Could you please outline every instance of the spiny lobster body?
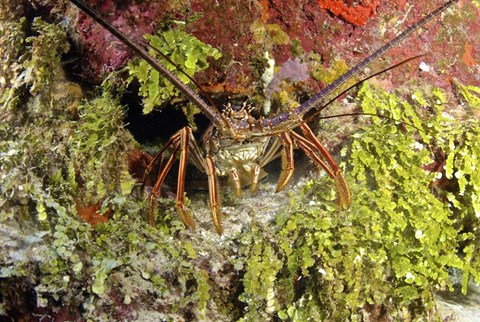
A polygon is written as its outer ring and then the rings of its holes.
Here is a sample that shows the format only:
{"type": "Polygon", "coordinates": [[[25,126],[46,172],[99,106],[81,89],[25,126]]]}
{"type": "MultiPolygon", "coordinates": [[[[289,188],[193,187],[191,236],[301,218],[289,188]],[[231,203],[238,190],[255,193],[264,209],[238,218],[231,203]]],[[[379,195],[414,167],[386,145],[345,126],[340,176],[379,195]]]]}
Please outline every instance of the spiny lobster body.
{"type": "Polygon", "coordinates": [[[229,177],[230,184],[235,187],[237,197],[241,196],[241,188],[252,184],[252,191],[256,190],[256,184],[258,180],[263,178],[267,175],[261,167],[261,160],[265,158],[270,160],[275,156],[265,157],[266,153],[274,150],[269,147],[273,139],[269,137],[264,137],[257,140],[238,143],[233,141],[229,138],[222,138],[217,135],[213,134],[208,139],[204,148],[207,154],[213,154],[216,161],[217,167],[217,175],[223,177],[229,177]],[[258,171],[258,175],[254,174],[258,171]],[[257,165],[260,165],[259,170],[257,165]]]}
{"type": "MultiPolygon", "coordinates": [[[[157,60],[148,54],[147,47],[133,42],[121,32],[104,20],[99,14],[79,0],[69,0],[113,34],[170,81],[209,118],[212,124],[202,139],[202,146],[197,143],[189,126],[177,131],[155,156],[146,169],[145,179],[155,166],[160,171],[150,196],[149,224],[155,225],[156,202],[165,179],[177,158],[179,159],[179,170],[177,186],[176,208],[184,224],[193,229],[195,224],[190,211],[185,205],[184,191],[186,166],[188,160],[207,174],[209,189],[209,200],[214,225],[217,232],[221,234],[223,230],[221,221],[222,215],[217,176],[227,176],[235,189],[236,195],[240,196],[242,187],[250,184],[252,192],[256,190],[259,181],[264,174],[262,168],[278,156],[282,156],[282,170],[277,186],[276,191],[283,190],[291,178],[294,170],[293,150],[298,147],[333,179],[337,193],[337,201],[339,208],[344,209],[350,207],[351,199],[347,183],[340,168],[306,123],[315,118],[322,109],[344,92],[351,88],[343,89],[349,80],[369,64],[439,14],[459,0],[450,0],[401,33],[385,45],[381,47],[350,70],[298,107],[271,117],[254,118],[250,113],[250,107],[244,106],[239,109],[234,109],[228,106],[221,112],[212,104],[208,104],[195,92],[183,83],[157,60]]],[[[376,73],[364,80],[380,74],[376,73]]],[[[167,57],[159,53],[168,61],[167,57]]]]}

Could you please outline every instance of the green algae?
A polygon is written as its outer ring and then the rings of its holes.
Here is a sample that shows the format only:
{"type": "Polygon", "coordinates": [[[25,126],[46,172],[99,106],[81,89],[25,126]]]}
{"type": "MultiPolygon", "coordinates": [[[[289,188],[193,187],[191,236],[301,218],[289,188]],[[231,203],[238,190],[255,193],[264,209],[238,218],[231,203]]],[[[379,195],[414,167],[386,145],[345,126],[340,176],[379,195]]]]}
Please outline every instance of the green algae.
{"type": "MultiPolygon", "coordinates": [[[[478,267],[478,188],[480,183],[474,167],[480,151],[476,148],[480,129],[476,120],[459,122],[446,116],[443,110],[447,103],[445,93],[436,89],[427,94],[417,90],[413,96],[414,101],[410,103],[393,94],[364,85],[357,96],[364,111],[394,118],[407,124],[404,129],[383,118],[374,118],[372,125],[355,134],[343,152],[347,174],[353,197],[352,208],[344,212],[336,211],[332,203],[332,194],[325,190],[328,180],[313,180],[306,185],[283,220],[279,221],[276,237],[268,241],[276,251],[270,257],[283,259],[280,268],[269,268],[273,260],[265,260],[262,267],[254,267],[255,271],[269,270],[264,275],[272,274],[276,284],[272,292],[284,296],[274,298],[281,308],[276,315],[283,320],[302,321],[309,320],[363,320],[375,311],[398,320],[417,320],[435,313],[434,291],[444,289],[452,291],[454,286],[449,276],[450,269],[455,268],[463,271],[462,292],[466,293],[469,277],[479,282],[478,267]],[[445,167],[433,172],[424,170],[425,166],[432,163],[432,151],[446,155],[445,167]],[[440,173],[454,188],[447,189],[437,186],[432,190],[432,183],[440,179],[440,173]],[[427,116],[418,113],[427,107],[433,110],[427,116]]],[[[259,310],[258,292],[247,292],[250,282],[261,288],[263,284],[251,278],[248,268],[244,279],[246,304],[260,314],[247,320],[264,319],[269,307],[263,303],[263,310],[259,310]]],[[[258,262],[255,254],[248,261],[258,262]]]]}
{"type": "MultiPolygon", "coordinates": [[[[185,84],[191,84],[191,79],[196,72],[204,70],[209,66],[206,58],[220,59],[221,55],[217,49],[203,43],[196,38],[179,29],[171,29],[159,33],[155,35],[149,35],[145,36],[152,48],[149,54],[163,62],[167,69],[174,72],[177,77],[185,84]],[[174,65],[159,55],[157,51],[167,55],[174,65]],[[180,72],[176,66],[179,66],[180,72]]],[[[130,63],[128,70],[130,75],[129,82],[136,78],[140,84],[139,94],[143,97],[143,113],[148,113],[152,111],[154,107],[160,106],[165,102],[174,98],[182,97],[180,91],[164,78],[144,60],[137,60],[130,63]]],[[[192,109],[196,112],[187,114],[193,121],[193,115],[199,113],[197,108],[192,109]]]]}

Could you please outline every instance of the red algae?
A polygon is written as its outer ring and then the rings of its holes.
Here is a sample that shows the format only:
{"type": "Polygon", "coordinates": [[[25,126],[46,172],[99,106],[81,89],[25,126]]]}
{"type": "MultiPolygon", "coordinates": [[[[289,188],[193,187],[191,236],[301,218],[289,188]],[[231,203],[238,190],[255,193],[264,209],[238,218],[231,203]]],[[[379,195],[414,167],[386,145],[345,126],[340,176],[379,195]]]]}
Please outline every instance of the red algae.
{"type": "Polygon", "coordinates": [[[100,202],[95,204],[87,205],[81,205],[79,201],[77,201],[76,208],[78,216],[83,220],[93,226],[97,225],[99,223],[104,223],[108,221],[110,216],[111,216],[112,210],[107,210],[105,214],[100,213],[101,206],[102,206],[100,202]]]}

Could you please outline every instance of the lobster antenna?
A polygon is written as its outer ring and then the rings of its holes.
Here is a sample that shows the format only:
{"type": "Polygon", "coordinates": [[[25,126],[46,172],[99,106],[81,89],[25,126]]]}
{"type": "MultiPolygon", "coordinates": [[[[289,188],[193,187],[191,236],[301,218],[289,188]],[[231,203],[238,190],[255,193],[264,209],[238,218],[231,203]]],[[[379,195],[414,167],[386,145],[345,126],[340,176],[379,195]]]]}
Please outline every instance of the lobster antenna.
{"type": "MultiPolygon", "coordinates": [[[[363,79],[347,88],[330,100],[324,105],[322,106],[320,110],[330,105],[334,101],[349,91],[353,88],[361,84],[370,79],[388,71],[398,67],[415,59],[425,56],[425,54],[419,54],[421,55],[414,56],[407,59],[389,67],[375,73],[363,79]]],[[[319,119],[329,119],[342,117],[361,116],[375,116],[384,119],[390,120],[396,122],[403,123],[407,125],[416,129],[417,131],[424,132],[424,131],[413,124],[405,121],[398,120],[392,117],[387,116],[374,113],[355,112],[353,113],[348,113],[332,115],[323,116],[319,119]]],[[[318,115],[319,110],[313,110],[310,114],[305,116],[304,119],[308,123],[318,115]]]]}
{"type": "MultiPolygon", "coordinates": [[[[71,2],[91,18],[106,29],[119,40],[126,45],[137,55],[146,61],[166,78],[188,98],[192,102],[199,107],[202,112],[206,115],[217,128],[221,129],[230,126],[219,111],[214,106],[210,106],[194,91],[186,85],[156,59],[150,56],[144,48],[130,40],[125,34],[105,20],[97,11],[90,7],[80,0],[68,0],[71,2]]],[[[165,59],[167,57],[161,53],[161,54],[165,59]]]]}
{"type": "MultiPolygon", "coordinates": [[[[330,100],[325,104],[318,110],[314,109],[310,114],[305,116],[304,119],[308,123],[318,115],[319,111],[328,106],[334,101],[355,87],[374,77],[396,68],[415,59],[421,58],[427,54],[421,54],[409,58],[382,70],[375,73],[363,79],[347,88],[330,100]]],[[[392,117],[387,116],[374,113],[355,112],[353,113],[348,113],[332,115],[322,116],[321,118],[322,120],[342,117],[363,116],[375,116],[380,118],[389,120],[407,125],[417,130],[417,131],[424,132],[424,131],[413,124],[409,122],[398,120],[392,117]]]]}
{"type": "MultiPolygon", "coordinates": [[[[304,103],[299,107],[291,111],[279,114],[271,118],[266,118],[262,120],[262,127],[269,127],[272,132],[279,130],[279,127],[284,127],[285,123],[289,123],[293,126],[297,125],[304,121],[305,116],[310,112],[316,114],[326,107],[325,102],[332,102],[328,97],[373,61],[398,44],[415,31],[427,23],[433,18],[457,2],[459,0],[450,0],[427,15],[423,18],[406,29],[389,42],[378,49],[351,69],[304,103]]],[[[308,115],[309,119],[314,116],[308,115]]]]}
{"type": "MultiPolygon", "coordinates": [[[[319,108],[314,109],[304,116],[303,120],[307,123],[317,116],[319,112],[343,95],[348,92],[353,88],[358,86],[370,79],[384,73],[388,71],[396,68],[411,61],[422,57],[427,54],[421,54],[409,58],[405,60],[391,66],[375,73],[365,78],[350,86],[346,89],[341,92],[328,101],[323,105],[319,106],[319,108]]],[[[325,118],[330,118],[329,116],[325,118]]]]}

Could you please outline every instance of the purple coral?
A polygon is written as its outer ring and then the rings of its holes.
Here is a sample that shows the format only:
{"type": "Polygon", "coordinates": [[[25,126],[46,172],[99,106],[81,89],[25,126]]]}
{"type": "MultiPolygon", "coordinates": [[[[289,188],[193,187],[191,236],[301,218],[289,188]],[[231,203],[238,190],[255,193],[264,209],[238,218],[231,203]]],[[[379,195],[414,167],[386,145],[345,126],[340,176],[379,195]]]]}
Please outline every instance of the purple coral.
{"type": "Polygon", "coordinates": [[[267,86],[266,91],[266,97],[270,98],[273,93],[281,91],[280,85],[283,80],[293,82],[306,81],[309,77],[308,67],[307,64],[301,62],[299,58],[295,58],[293,59],[289,58],[280,68],[272,80],[267,86]]]}

